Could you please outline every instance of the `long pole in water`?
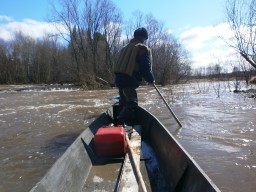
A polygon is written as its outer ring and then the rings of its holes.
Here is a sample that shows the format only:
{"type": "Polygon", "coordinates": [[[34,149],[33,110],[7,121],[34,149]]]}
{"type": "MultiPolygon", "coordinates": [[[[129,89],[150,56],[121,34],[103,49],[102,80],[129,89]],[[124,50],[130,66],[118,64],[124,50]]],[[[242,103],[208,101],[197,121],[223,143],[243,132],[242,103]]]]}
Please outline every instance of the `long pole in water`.
{"type": "Polygon", "coordinates": [[[179,120],[174,113],[164,98],[154,83],[153,84],[153,85],[160,96],[163,100],[169,110],[179,125],[181,128],[182,126],[182,125],[179,120]]]}

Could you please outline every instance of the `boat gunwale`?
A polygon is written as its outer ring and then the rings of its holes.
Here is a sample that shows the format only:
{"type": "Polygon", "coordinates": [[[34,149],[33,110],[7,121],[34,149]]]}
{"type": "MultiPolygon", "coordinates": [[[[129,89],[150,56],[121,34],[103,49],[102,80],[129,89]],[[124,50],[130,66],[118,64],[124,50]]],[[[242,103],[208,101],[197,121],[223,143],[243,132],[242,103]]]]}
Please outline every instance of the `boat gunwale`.
{"type": "MultiPolygon", "coordinates": [[[[177,140],[170,132],[162,123],[162,122],[151,113],[144,108],[143,107],[139,107],[137,113],[138,115],[143,114],[148,114],[152,118],[155,120],[149,124],[151,124],[151,126],[144,126],[148,128],[150,127],[150,130],[147,130],[148,134],[146,137],[150,137],[149,141],[150,140],[151,141],[155,140],[157,143],[156,135],[158,131],[159,130],[154,129],[153,125],[154,123],[158,124],[157,128],[159,129],[160,127],[164,132],[164,134],[168,136],[179,148],[186,157],[187,159],[187,164],[185,168],[184,166],[184,173],[186,170],[187,166],[195,166],[195,167],[206,180],[210,185],[209,184],[210,189],[212,187],[213,190],[212,191],[220,192],[220,190],[217,186],[204,171],[198,164],[190,155],[186,150],[177,140]]],[[[166,169],[166,167],[162,167],[161,165],[163,164],[162,161],[158,158],[160,166],[163,172],[165,173],[166,169]]],[[[158,152],[157,148],[156,150],[155,148],[154,151],[158,152]]],[[[183,178],[179,178],[178,180],[182,179],[183,178]]],[[[165,174],[165,176],[167,175],[169,174],[165,174]]],[[[176,188],[176,187],[177,186],[173,187],[176,188]]]]}

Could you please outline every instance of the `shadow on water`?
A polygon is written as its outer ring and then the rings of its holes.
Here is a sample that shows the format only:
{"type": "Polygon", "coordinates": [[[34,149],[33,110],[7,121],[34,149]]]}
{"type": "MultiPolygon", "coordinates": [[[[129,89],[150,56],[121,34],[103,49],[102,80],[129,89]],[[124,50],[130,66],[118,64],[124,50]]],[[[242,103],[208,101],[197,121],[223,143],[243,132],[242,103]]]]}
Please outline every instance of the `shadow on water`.
{"type": "Polygon", "coordinates": [[[55,137],[50,140],[47,143],[45,147],[43,147],[47,152],[53,154],[57,154],[64,153],[68,147],[72,144],[79,135],[80,134],[72,133],[70,134],[62,134],[55,137]]]}

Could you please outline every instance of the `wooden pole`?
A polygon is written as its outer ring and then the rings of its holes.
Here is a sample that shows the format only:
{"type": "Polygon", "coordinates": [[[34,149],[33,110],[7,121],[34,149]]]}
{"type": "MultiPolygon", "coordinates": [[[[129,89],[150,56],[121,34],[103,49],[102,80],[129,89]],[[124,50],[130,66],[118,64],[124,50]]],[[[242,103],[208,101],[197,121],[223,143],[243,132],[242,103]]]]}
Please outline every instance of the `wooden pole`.
{"type": "Polygon", "coordinates": [[[179,120],[174,113],[164,98],[154,83],[153,85],[160,96],[163,100],[169,110],[179,125],[181,128],[182,126],[182,125],[179,120]]]}
{"type": "Polygon", "coordinates": [[[141,173],[139,167],[135,161],[134,155],[131,147],[129,139],[126,133],[126,139],[129,152],[130,156],[135,168],[136,176],[137,174],[138,181],[141,187],[143,192],[147,192],[146,186],[141,173]]]}

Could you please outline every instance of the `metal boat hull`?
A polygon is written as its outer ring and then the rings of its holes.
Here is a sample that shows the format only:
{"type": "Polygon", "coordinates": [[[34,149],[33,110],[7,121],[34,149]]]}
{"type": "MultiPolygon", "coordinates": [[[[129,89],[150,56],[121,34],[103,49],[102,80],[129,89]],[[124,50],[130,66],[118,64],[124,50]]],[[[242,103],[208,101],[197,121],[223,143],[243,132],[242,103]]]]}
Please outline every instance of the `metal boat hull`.
{"type": "MultiPolygon", "coordinates": [[[[99,190],[101,187],[103,191],[115,191],[118,182],[119,172],[122,166],[123,158],[109,159],[98,158],[93,151],[93,139],[98,128],[114,122],[116,117],[116,107],[115,105],[111,108],[94,120],[55,163],[45,175],[31,190],[32,192],[59,191],[65,191],[70,192],[99,190]]],[[[166,184],[165,191],[175,191],[194,192],[203,191],[205,192],[220,191],[217,187],[185,150],[168,131],[164,126],[157,118],[141,107],[136,110],[136,123],[141,125],[142,129],[142,139],[148,142],[154,151],[162,174],[166,184]]],[[[157,191],[154,187],[154,183],[152,183],[150,176],[147,175],[146,160],[141,162],[141,168],[149,191],[157,191]]]]}

